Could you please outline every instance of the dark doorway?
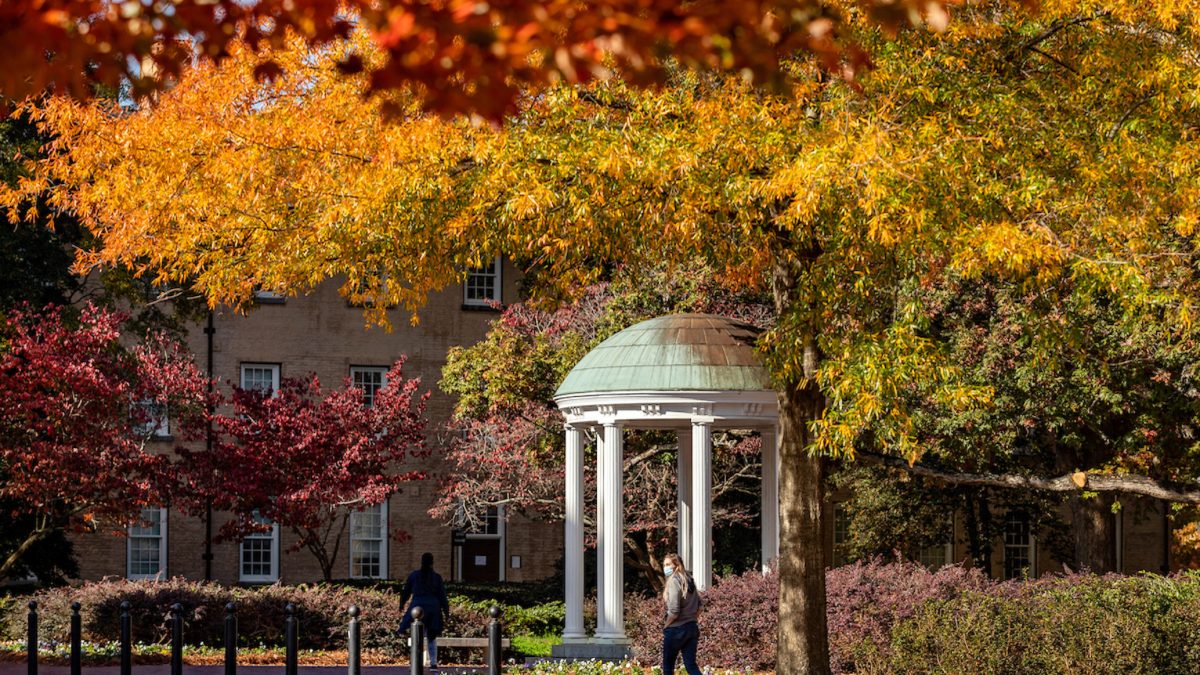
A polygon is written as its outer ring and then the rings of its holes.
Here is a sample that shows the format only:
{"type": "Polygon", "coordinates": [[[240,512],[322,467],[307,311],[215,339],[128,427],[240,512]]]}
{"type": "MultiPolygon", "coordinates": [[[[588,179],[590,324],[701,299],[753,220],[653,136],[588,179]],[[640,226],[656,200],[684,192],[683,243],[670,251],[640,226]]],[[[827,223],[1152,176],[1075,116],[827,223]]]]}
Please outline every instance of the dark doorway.
{"type": "Polygon", "coordinates": [[[495,582],[500,580],[500,542],[499,538],[476,539],[468,538],[462,547],[462,580],[468,582],[495,582]]]}

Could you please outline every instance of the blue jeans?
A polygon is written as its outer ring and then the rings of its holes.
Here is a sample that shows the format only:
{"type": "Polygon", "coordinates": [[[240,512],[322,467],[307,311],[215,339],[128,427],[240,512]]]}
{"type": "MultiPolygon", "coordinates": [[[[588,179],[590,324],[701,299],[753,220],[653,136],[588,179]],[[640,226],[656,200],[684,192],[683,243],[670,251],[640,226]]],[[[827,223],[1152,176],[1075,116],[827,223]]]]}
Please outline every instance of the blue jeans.
{"type": "Polygon", "coordinates": [[[702,675],[696,663],[696,658],[699,636],[698,624],[694,621],[683,625],[663,629],[663,664],[662,668],[664,675],[670,675],[674,674],[677,657],[682,655],[684,668],[689,675],[702,675]]]}

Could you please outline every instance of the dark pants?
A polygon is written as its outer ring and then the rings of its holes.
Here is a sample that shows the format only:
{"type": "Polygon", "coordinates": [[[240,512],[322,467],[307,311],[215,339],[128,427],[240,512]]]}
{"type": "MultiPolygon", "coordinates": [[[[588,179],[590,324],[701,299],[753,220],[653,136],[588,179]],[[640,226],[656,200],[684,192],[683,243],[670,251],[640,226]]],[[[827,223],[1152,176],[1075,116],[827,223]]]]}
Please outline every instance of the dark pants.
{"type": "Polygon", "coordinates": [[[701,675],[701,671],[696,664],[696,657],[699,635],[698,625],[695,621],[683,625],[663,629],[663,664],[662,668],[664,675],[670,675],[674,674],[677,657],[682,655],[684,668],[689,675],[701,675]]]}

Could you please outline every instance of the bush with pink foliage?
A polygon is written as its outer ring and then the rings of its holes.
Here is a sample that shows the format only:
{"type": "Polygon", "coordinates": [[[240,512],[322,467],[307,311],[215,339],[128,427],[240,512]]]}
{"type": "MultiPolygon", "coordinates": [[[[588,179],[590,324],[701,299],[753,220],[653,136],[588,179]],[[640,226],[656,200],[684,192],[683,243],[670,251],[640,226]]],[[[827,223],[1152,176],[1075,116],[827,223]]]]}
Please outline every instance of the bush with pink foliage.
{"type": "MultiPolygon", "coordinates": [[[[956,673],[1200,673],[1200,572],[1172,576],[1068,575],[1025,581],[994,582],[976,570],[951,565],[934,572],[913,563],[858,562],[827,572],[827,606],[832,668],[837,673],[951,672],[956,673]]],[[[699,656],[702,665],[717,668],[772,670],[775,662],[779,578],[752,571],[740,576],[719,578],[704,598],[699,656]]],[[[638,660],[650,666],[661,660],[662,601],[658,598],[636,598],[629,601],[628,626],[638,660]]]]}

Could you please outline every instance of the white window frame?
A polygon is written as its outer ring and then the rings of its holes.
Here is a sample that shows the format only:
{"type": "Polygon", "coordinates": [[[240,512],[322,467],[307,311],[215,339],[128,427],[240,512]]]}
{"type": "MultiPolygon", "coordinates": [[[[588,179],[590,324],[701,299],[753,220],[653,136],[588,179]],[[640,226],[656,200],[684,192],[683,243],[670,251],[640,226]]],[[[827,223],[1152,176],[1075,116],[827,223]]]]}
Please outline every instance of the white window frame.
{"type": "MultiPolygon", "coordinates": [[[[355,376],[359,374],[380,374],[380,389],[387,387],[387,378],[388,368],[381,366],[350,366],[350,371],[351,385],[357,387],[362,388],[356,381],[355,376]]],[[[365,389],[364,392],[364,404],[368,407],[373,407],[375,398],[378,394],[378,389],[370,394],[370,400],[367,402],[365,389]]]]}
{"type": "Polygon", "coordinates": [[[933,552],[940,548],[942,549],[943,562],[940,566],[936,567],[927,564],[918,556],[917,562],[928,567],[932,571],[937,571],[940,567],[954,563],[953,548],[953,544],[955,537],[955,518],[952,512],[947,520],[948,534],[947,540],[942,544],[934,544],[924,549],[924,551],[933,552]]]}
{"type": "Polygon", "coordinates": [[[279,391],[281,366],[277,363],[253,362],[245,362],[240,364],[239,375],[239,384],[242,389],[249,389],[246,385],[246,378],[247,370],[252,369],[270,369],[272,373],[271,395],[275,395],[279,391]]]}
{"type": "Polygon", "coordinates": [[[849,555],[844,551],[844,547],[849,538],[849,520],[845,508],[841,503],[832,505],[833,513],[831,533],[830,566],[836,567],[848,564],[851,562],[849,555]],[[839,542],[839,519],[844,517],[846,527],[844,535],[839,542]],[[840,546],[843,550],[838,550],[840,546]]]}
{"type": "Polygon", "coordinates": [[[238,576],[240,582],[255,583],[272,583],[279,580],[280,533],[279,524],[273,521],[270,533],[259,532],[246,536],[239,542],[238,553],[238,576]],[[264,575],[245,574],[245,542],[250,539],[259,540],[264,540],[269,538],[271,542],[271,551],[270,572],[264,575]]]}
{"type": "Polygon", "coordinates": [[[159,535],[155,537],[151,535],[135,534],[134,529],[141,521],[141,514],[136,522],[130,524],[127,531],[126,564],[126,578],[132,580],[143,580],[147,579],[160,580],[166,578],[167,568],[168,519],[167,508],[149,508],[142,511],[150,511],[157,510],[159,519],[159,535]],[[132,564],[133,543],[134,539],[155,539],[159,540],[159,551],[158,570],[155,574],[133,573],[132,564]]]}
{"type": "Polygon", "coordinates": [[[377,539],[373,538],[366,540],[373,541],[378,540],[380,544],[380,572],[378,576],[355,575],[355,565],[354,556],[355,531],[354,520],[355,515],[363,511],[354,511],[350,512],[348,556],[349,560],[349,573],[351,579],[389,579],[388,568],[388,547],[389,533],[388,522],[389,500],[385,501],[370,508],[379,508],[381,513],[381,537],[377,539]]]}
{"type": "Polygon", "coordinates": [[[136,401],[135,406],[144,409],[149,410],[160,406],[163,415],[155,420],[152,416],[148,422],[136,424],[136,431],[139,437],[146,437],[158,439],[170,438],[169,408],[167,404],[149,399],[136,401]]]}
{"type": "Polygon", "coordinates": [[[498,255],[492,260],[491,269],[481,268],[469,270],[463,284],[463,302],[465,306],[476,307],[491,307],[493,303],[502,302],[503,292],[502,258],[498,255]],[[470,283],[473,276],[491,276],[493,281],[493,293],[491,298],[470,298],[470,283]]]}
{"type": "MultiPolygon", "coordinates": [[[[1026,526],[1028,530],[1028,544],[1020,546],[1027,549],[1027,556],[1029,564],[1027,577],[1032,579],[1037,577],[1037,539],[1033,531],[1033,523],[1031,517],[1025,514],[1026,526]]],[[[1004,554],[1002,560],[1002,577],[1006,580],[1018,577],[1009,577],[1007,566],[1010,545],[1007,540],[1007,521],[1010,514],[1005,514],[1005,529],[1002,533],[1004,540],[1002,543],[1004,554]]]]}

